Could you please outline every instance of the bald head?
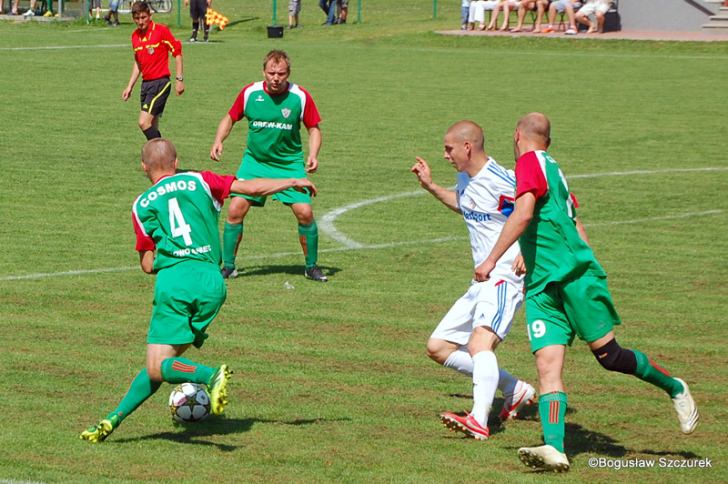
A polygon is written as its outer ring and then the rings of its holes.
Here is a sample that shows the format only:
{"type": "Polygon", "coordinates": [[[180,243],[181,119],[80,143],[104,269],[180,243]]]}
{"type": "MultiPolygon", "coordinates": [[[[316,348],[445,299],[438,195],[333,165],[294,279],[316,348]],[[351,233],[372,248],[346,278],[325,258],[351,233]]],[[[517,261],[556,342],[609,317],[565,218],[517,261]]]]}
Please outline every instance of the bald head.
{"type": "Polygon", "coordinates": [[[543,113],[533,112],[524,116],[519,120],[516,128],[520,131],[521,135],[534,143],[542,144],[544,150],[550,145],[550,121],[543,113]]]}
{"type": "Polygon", "coordinates": [[[177,154],[175,148],[171,141],[163,138],[158,138],[147,141],[144,145],[141,152],[143,169],[153,182],[162,175],[176,172],[176,166],[177,154]]]}
{"type": "Polygon", "coordinates": [[[453,140],[460,142],[469,142],[476,151],[484,151],[484,133],[482,128],[475,122],[468,120],[463,120],[453,124],[448,130],[446,134],[452,136],[453,140]]]}

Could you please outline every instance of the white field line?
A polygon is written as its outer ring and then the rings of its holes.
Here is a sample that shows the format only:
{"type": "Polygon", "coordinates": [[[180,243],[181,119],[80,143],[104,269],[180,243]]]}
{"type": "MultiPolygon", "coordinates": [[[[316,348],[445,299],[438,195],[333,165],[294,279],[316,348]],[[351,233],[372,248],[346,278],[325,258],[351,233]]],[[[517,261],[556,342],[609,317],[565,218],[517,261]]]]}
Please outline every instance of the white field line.
{"type": "MultiPolygon", "coordinates": [[[[338,217],[348,212],[365,206],[397,199],[417,196],[426,194],[425,190],[418,190],[373,198],[350,204],[333,210],[323,215],[318,223],[319,227],[323,233],[340,243],[342,247],[337,248],[321,249],[321,253],[341,252],[368,249],[372,250],[393,248],[402,246],[428,244],[434,244],[467,238],[462,236],[454,236],[423,240],[391,242],[376,244],[366,244],[355,241],[336,229],[334,222],[338,217]]],[[[0,282],[7,281],[34,280],[57,277],[92,274],[123,272],[138,270],[138,266],[88,269],[6,276],[0,277],[0,282]]],[[[719,209],[683,213],[619,221],[587,223],[586,227],[593,227],[632,224],[704,216],[721,215],[726,211],[719,209]]],[[[595,178],[605,176],[649,175],[668,173],[728,171],[728,167],[709,167],[705,168],[650,170],[641,170],[572,175],[569,179],[580,178],[595,178]]],[[[274,253],[256,256],[248,256],[245,260],[267,260],[276,259],[299,255],[299,251],[274,253]]]]}
{"type": "Polygon", "coordinates": [[[0,47],[0,52],[5,51],[30,51],[53,50],[78,49],[83,49],[85,50],[97,48],[103,49],[114,48],[125,48],[130,49],[132,44],[100,44],[96,45],[90,44],[88,45],[77,45],[55,46],[43,46],[21,47],[0,47]]]}

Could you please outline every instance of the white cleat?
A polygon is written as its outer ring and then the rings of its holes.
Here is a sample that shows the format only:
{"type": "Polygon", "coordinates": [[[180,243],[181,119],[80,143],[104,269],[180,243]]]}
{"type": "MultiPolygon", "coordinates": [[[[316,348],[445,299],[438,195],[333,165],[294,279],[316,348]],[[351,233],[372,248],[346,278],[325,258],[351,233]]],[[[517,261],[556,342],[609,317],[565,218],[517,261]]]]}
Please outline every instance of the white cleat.
{"type": "Polygon", "coordinates": [[[692,397],[687,384],[681,378],[674,378],[677,380],[683,385],[684,391],[673,398],[672,399],[679,420],[682,433],[687,434],[691,434],[695,429],[699,420],[699,414],[695,403],[692,397]]]}
{"type": "Polygon", "coordinates": [[[566,455],[550,445],[545,445],[537,447],[524,447],[519,449],[519,459],[527,466],[537,470],[559,472],[565,472],[569,470],[570,464],[566,455]]]}
{"type": "Polygon", "coordinates": [[[503,404],[503,407],[499,415],[501,421],[503,422],[515,418],[524,406],[533,404],[536,400],[536,391],[531,385],[523,381],[519,380],[516,385],[514,392],[510,397],[506,397],[503,404]]]}

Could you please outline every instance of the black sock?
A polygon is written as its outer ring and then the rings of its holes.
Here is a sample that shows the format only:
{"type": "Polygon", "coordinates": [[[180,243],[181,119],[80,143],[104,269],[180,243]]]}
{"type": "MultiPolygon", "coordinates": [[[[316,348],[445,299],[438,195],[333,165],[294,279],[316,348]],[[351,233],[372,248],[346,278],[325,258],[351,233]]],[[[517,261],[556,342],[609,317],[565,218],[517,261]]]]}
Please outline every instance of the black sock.
{"type": "Polygon", "coordinates": [[[144,130],[143,129],[143,133],[146,137],[148,141],[149,140],[157,138],[161,138],[161,134],[158,129],[153,126],[144,130]]]}

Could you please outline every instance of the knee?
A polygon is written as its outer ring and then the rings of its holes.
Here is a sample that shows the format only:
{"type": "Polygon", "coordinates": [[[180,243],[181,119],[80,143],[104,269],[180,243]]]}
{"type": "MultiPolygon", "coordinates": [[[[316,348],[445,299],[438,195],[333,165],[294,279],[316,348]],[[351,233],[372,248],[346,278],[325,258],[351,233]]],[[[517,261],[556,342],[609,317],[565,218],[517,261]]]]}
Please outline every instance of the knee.
{"type": "Polygon", "coordinates": [[[444,363],[449,355],[446,347],[441,340],[431,338],[427,341],[426,350],[427,357],[440,364],[444,364],[444,363]]]}
{"type": "Polygon", "coordinates": [[[147,362],[147,370],[149,379],[155,382],[162,382],[163,380],[161,369],[161,365],[156,362],[147,362]]]}
{"type": "Polygon", "coordinates": [[[309,225],[313,223],[314,219],[313,213],[312,209],[310,205],[303,205],[302,207],[298,207],[294,210],[294,214],[297,219],[298,223],[302,225],[309,225]]]}
{"type": "Polygon", "coordinates": [[[637,367],[637,361],[634,353],[630,350],[622,348],[616,341],[616,339],[613,339],[599,348],[592,351],[595,357],[602,367],[610,371],[614,371],[633,375],[637,367]]]}

